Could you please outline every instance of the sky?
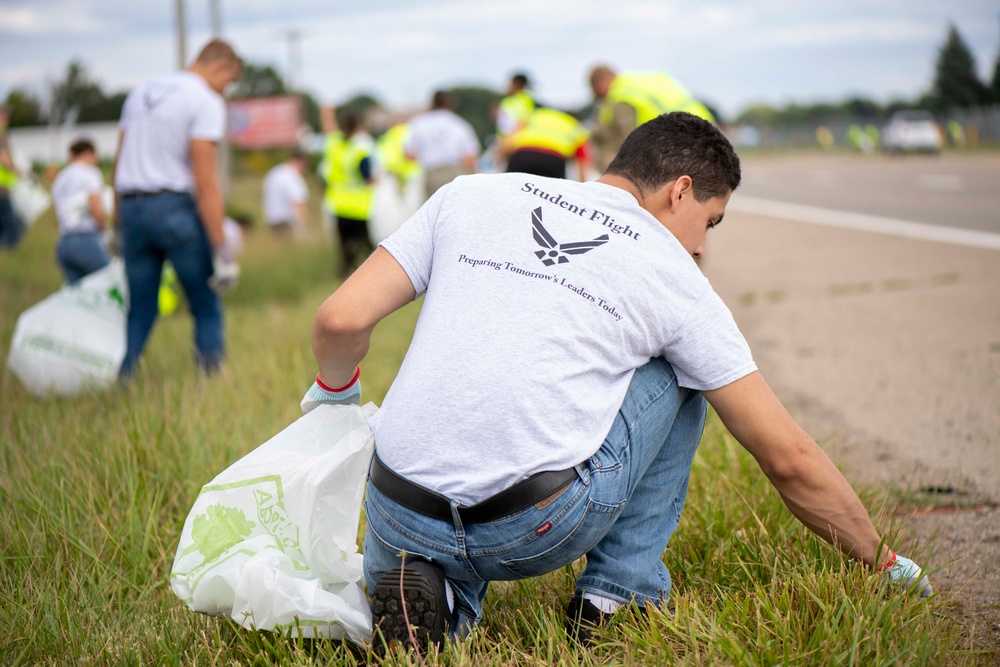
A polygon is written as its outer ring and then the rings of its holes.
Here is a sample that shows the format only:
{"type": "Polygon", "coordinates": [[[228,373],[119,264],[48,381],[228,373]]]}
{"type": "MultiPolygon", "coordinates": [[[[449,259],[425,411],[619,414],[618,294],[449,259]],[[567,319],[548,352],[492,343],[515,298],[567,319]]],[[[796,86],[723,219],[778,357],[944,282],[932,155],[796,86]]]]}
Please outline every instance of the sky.
{"type": "MultiPolygon", "coordinates": [[[[434,89],[458,85],[478,85],[501,90],[514,72],[526,71],[541,102],[574,109],[590,101],[586,74],[599,62],[620,70],[654,69],[668,71],[695,94],[731,116],[750,104],[834,101],[858,94],[884,102],[894,98],[912,99],[930,88],[938,50],[944,42],[949,22],[954,23],[973,52],[982,79],[989,80],[1000,49],[1000,2],[993,0],[839,0],[832,2],[793,2],[789,0],[717,0],[680,2],[673,0],[513,0],[482,2],[462,0],[220,0],[222,33],[248,61],[273,66],[324,103],[337,103],[365,91],[392,108],[416,108],[425,105],[434,89]],[[291,72],[288,31],[300,30],[301,67],[291,72]]],[[[80,60],[108,94],[178,67],[174,0],[0,0],[0,100],[15,86],[42,95],[73,59],[80,60]]],[[[188,61],[210,37],[210,0],[185,0],[188,61]]]]}

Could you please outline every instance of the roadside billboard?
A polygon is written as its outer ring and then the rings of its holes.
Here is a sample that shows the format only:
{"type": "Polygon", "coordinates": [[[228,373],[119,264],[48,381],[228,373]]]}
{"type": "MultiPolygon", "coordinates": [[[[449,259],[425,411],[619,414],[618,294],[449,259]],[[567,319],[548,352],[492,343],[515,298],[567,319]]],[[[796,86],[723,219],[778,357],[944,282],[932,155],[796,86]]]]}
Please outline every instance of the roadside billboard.
{"type": "Polygon", "coordinates": [[[287,148],[298,145],[302,124],[302,107],[301,98],[293,95],[242,99],[228,102],[228,133],[231,144],[237,148],[252,149],[287,148]]]}

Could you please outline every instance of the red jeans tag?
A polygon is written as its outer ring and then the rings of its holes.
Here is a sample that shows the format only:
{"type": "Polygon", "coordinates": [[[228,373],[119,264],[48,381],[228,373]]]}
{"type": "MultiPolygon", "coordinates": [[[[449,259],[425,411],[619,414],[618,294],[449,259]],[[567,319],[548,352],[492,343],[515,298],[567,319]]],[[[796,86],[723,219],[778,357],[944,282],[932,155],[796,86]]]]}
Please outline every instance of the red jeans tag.
{"type": "Polygon", "coordinates": [[[547,521],[536,529],[536,534],[540,536],[547,532],[551,529],[552,523],[547,521]]]}

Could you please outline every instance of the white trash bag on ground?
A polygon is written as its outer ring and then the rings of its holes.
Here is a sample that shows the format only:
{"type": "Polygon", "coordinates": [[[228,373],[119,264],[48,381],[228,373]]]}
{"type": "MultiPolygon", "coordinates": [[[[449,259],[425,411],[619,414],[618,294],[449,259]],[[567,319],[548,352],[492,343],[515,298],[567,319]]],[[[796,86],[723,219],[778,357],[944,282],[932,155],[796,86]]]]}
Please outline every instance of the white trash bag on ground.
{"type": "Polygon", "coordinates": [[[370,402],[364,406],[321,405],[233,464],[202,489],[184,523],[170,579],[175,594],[192,610],[215,616],[228,616],[247,629],[277,631],[304,638],[348,638],[359,644],[369,642],[373,627],[364,588],[362,556],[356,542],[365,482],[374,444],[367,422],[377,408],[370,402]]]}
{"type": "Polygon", "coordinates": [[[114,258],[108,266],[85,277],[74,285],[68,285],[22,313],[17,321],[7,361],[8,366],[30,392],[36,396],[55,395],[74,395],[86,389],[107,387],[114,383],[126,352],[126,335],[128,295],[123,261],[114,258]]]}

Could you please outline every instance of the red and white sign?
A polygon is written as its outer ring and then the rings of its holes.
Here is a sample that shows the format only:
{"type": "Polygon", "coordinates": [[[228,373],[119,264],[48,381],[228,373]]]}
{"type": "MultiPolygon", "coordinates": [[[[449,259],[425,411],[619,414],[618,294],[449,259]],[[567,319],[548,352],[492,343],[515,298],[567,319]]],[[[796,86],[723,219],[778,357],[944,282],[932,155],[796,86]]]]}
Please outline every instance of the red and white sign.
{"type": "Polygon", "coordinates": [[[228,102],[228,132],[231,143],[238,148],[259,149],[292,147],[298,145],[302,120],[302,110],[301,99],[297,96],[289,95],[275,97],[242,99],[228,102]]]}

